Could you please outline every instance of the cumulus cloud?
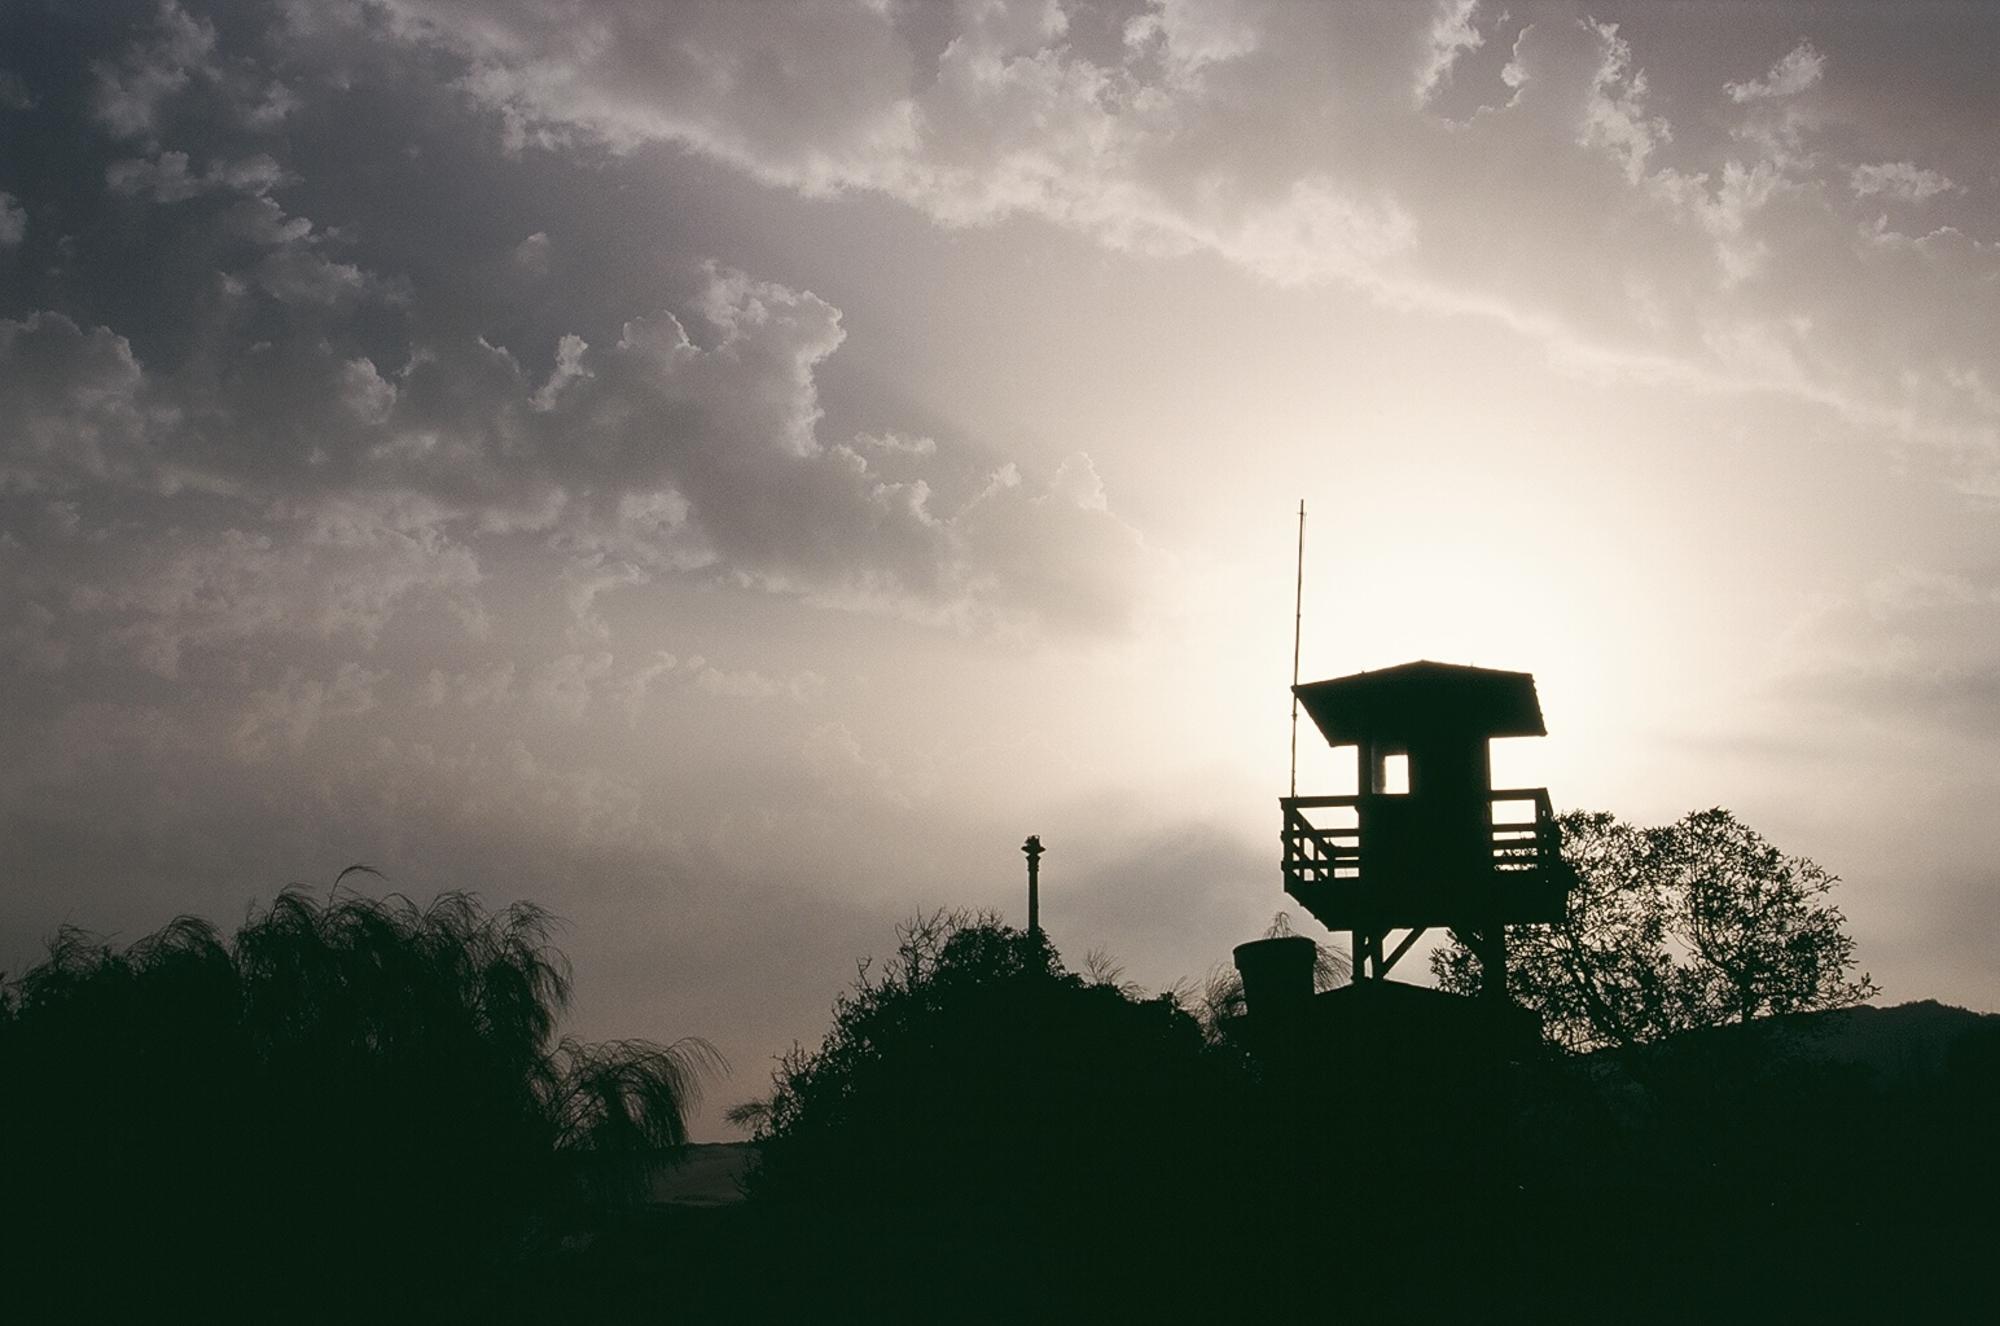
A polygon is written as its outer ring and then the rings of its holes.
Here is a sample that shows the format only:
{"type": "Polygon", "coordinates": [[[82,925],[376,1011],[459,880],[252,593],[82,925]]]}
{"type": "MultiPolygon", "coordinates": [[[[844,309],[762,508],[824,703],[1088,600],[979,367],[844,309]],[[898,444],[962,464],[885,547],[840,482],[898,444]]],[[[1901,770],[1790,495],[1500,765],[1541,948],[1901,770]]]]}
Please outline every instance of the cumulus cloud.
{"type": "Polygon", "coordinates": [[[523,239],[513,250],[513,261],[524,269],[537,275],[544,275],[548,273],[553,244],[546,232],[537,231],[523,239]]]}
{"type": "Polygon", "coordinates": [[[118,58],[96,62],[92,68],[95,83],[92,107],[96,117],[113,135],[128,138],[149,136],[156,128],[162,105],[199,77],[213,77],[218,73],[212,60],[216,41],[215,29],[207,19],[190,14],[172,0],[161,0],[149,32],[129,46],[118,58]]]}
{"type": "Polygon", "coordinates": [[[1485,39],[1473,22],[1479,0],[1441,0],[1434,12],[1428,36],[1428,49],[1418,69],[1413,90],[1418,104],[1427,104],[1449,77],[1453,67],[1461,55],[1482,46],[1485,39]]]}
{"type": "MultiPolygon", "coordinates": [[[[1560,5],[1484,6],[1465,0],[1364,12],[1280,3],[1137,3],[1103,16],[1046,0],[925,14],[906,6],[813,4],[774,24],[752,6],[606,3],[557,12],[539,4],[400,0],[360,10],[163,3],[79,36],[73,63],[10,100],[97,154],[64,209],[118,206],[134,247],[119,251],[111,229],[80,230],[45,256],[86,299],[4,309],[0,371],[15,371],[5,461],[12,490],[54,493],[100,482],[235,496],[234,528],[252,531],[273,502],[311,503],[361,491],[423,500],[438,540],[477,561],[487,540],[531,535],[558,555],[582,641],[596,636],[603,595],[689,573],[975,629],[1116,624],[1150,561],[1086,459],[1041,478],[1001,456],[973,466],[924,429],[829,436],[819,396],[847,332],[822,294],[684,252],[670,288],[607,269],[586,301],[548,278],[583,274],[601,246],[570,239],[590,223],[551,161],[583,157],[668,142],[774,187],[816,196],[869,190],[952,227],[1034,219],[1134,255],[1212,254],[1278,284],[1347,283],[1389,302],[1490,318],[1545,341],[1559,364],[1734,390],[1787,391],[1903,438],[1943,442],[1977,486],[1991,459],[1996,413],[1970,384],[2000,379],[1989,352],[1939,369],[1930,347],[2000,344],[1990,302],[1956,301],[1944,328],[1923,291],[1971,287],[1993,272],[1991,240],[1961,226],[1901,236],[1872,212],[1881,199],[1946,205],[1965,191],[1942,173],[1881,152],[1843,160],[1835,91],[1846,67],[1811,36],[1676,105],[1677,125],[1629,34],[1560,5]],[[1423,106],[1448,85],[1481,109],[1447,126],[1423,106]],[[135,283],[136,252],[186,256],[135,283]],[[443,189],[436,160],[486,162],[443,189]],[[1507,53],[1502,73],[1472,60],[1489,46],[1507,53]]],[[[27,194],[0,201],[0,243],[27,244],[27,194]]]]}
{"type": "MultiPolygon", "coordinates": [[[[525,531],[542,541],[567,590],[576,641],[603,640],[602,595],[668,574],[701,573],[845,608],[890,612],[974,630],[1117,629],[1138,586],[1133,557],[1097,572],[1052,574],[1035,521],[1075,522],[1026,483],[1004,535],[976,491],[955,495],[910,465],[938,463],[936,439],[890,432],[852,442],[823,436],[818,376],[845,339],[839,311],[819,295],[686,255],[695,283],[671,306],[626,295],[623,305],[576,307],[593,331],[555,321],[530,283],[549,274],[555,227],[466,238],[462,203],[447,193],[325,191],[322,157],[355,149],[301,127],[283,142],[268,133],[309,106],[353,94],[418,100],[384,127],[415,142],[370,145],[391,160],[415,160],[399,147],[455,154],[492,129],[464,112],[462,94],[407,81],[423,57],[339,16],[279,11],[221,26],[204,10],[167,3],[145,14],[118,45],[77,55],[103,152],[102,188],[74,206],[126,206],[147,247],[200,255],[156,281],[159,298],[193,312],[173,325],[149,309],[102,324],[57,308],[27,308],[0,321],[0,374],[8,380],[4,481],[13,491],[59,493],[84,485],[229,497],[228,526],[192,543],[185,527],[131,585],[85,594],[97,610],[125,613],[122,635],[154,671],[172,672],[187,640],[217,638],[220,618],[341,617],[375,635],[396,602],[440,588],[464,617],[478,615],[480,546],[525,531]],[[419,526],[379,529],[372,570],[325,566],[284,540],[311,511],[337,502],[423,512],[419,526]],[[432,572],[399,566],[398,539],[422,548],[432,572]],[[527,317],[539,367],[508,344],[527,317]],[[165,588],[166,575],[206,587],[201,594],[165,588]],[[331,592],[352,609],[312,611],[331,592]],[[377,575],[383,591],[371,599],[358,585],[377,575]]],[[[727,62],[736,16],[714,10],[687,72],[727,62]]],[[[78,282],[117,280],[124,253],[69,255],[78,282]]],[[[487,101],[509,64],[468,69],[463,89],[487,101]]],[[[1100,499],[1086,511],[1120,539],[1137,540],[1100,499]]],[[[512,166],[501,168],[494,207],[506,211],[512,166]]],[[[119,309],[128,285],[92,307],[119,309]]],[[[178,524],[170,501],[150,517],[178,524]]]]}
{"type": "MultiPolygon", "coordinates": [[[[1035,217],[1125,251],[1167,257],[1206,250],[1280,285],[1347,282],[1386,300],[1493,318],[1547,341],[1557,362],[1804,396],[1979,461],[1995,419],[1925,364],[1881,360],[1885,319],[1919,342],[1925,314],[1911,300],[1848,299],[1835,292],[1888,289],[1913,261],[1939,284],[1976,278],[1992,251],[1939,239],[1902,251],[1838,200],[1938,200],[1954,187],[1941,173],[1894,161],[1839,163],[1818,141],[1830,112],[1799,109],[1840,73],[1814,41],[1800,41],[1757,76],[1710,89],[1730,136],[1708,160],[1692,157],[1654,97],[1643,58],[1618,27],[1543,5],[1502,13],[1459,1],[1361,19],[1314,7],[1137,5],[1111,45],[1084,43],[1060,4],[981,5],[926,37],[900,8],[823,4],[774,27],[745,6],[598,4],[577,21],[524,2],[463,9],[445,0],[394,0],[388,27],[296,11],[223,42],[207,13],[165,3],[110,49],[84,56],[109,193],[159,206],[149,232],[212,255],[212,285],[187,291],[199,363],[174,363],[241,435],[260,434],[259,478],[293,455],[290,483],[403,486],[486,530],[535,528],[634,577],[700,568],[825,601],[969,622],[1024,602],[971,557],[992,514],[909,464],[933,438],[878,432],[850,441],[822,436],[818,378],[845,338],[837,310],[817,294],[715,264],[674,303],[629,297],[617,320],[550,324],[551,295],[533,293],[561,245],[560,215],[417,257],[408,212],[446,200],[408,190],[343,204],[309,179],[310,136],[283,150],[267,130],[372,78],[378,95],[411,97],[410,72],[441,53],[457,61],[457,87],[423,92],[377,152],[387,160],[499,138],[526,179],[541,145],[573,152],[668,141],[800,193],[874,190],[951,226],[1035,217]],[[1499,96],[1446,132],[1419,107],[1490,34],[1511,51],[1499,96]],[[1705,251],[1713,277],[1691,285],[1665,267],[1705,251]],[[253,327],[263,300],[286,310],[277,335],[253,327]],[[502,331],[533,310],[535,331],[518,343],[502,331]],[[382,310],[409,309],[386,342],[382,310]]],[[[149,361],[146,384],[164,408],[195,409],[149,361]]],[[[229,483],[229,437],[209,430],[207,461],[229,483]]],[[[432,212],[434,234],[457,234],[459,218],[432,212]]],[[[1045,594],[1061,579],[1027,567],[1045,594]]],[[[81,335],[126,334],[79,321],[81,335]]]]}
{"type": "MultiPolygon", "coordinates": [[[[495,631],[496,589],[529,574],[566,616],[517,683],[563,711],[607,699],[629,712],[659,679],[546,671],[620,650],[611,604],[686,577],[1002,636],[1117,631],[1162,569],[1084,450],[1042,467],[963,452],[931,426],[830,430],[821,391],[849,333],[824,294],[686,251],[664,283],[605,268],[565,159],[617,179],[643,144],[666,141],[782,190],[881,193],[949,227],[1030,219],[1161,261],[1204,251],[1279,285],[1345,282],[1386,301],[1503,321],[1576,370],[1799,396],[1898,439],[1941,442],[1972,488],[1994,470],[1996,410],[1992,303],[1930,298],[1993,270],[1991,244],[1960,228],[1904,237],[1871,212],[1884,199],[1946,206],[1963,192],[1941,173],[1886,155],[1843,161],[1824,94],[1843,69],[1812,40],[1771,55],[1758,76],[1706,86],[1719,140],[1685,132],[1665,113],[1641,49],[1616,24],[1541,5],[1508,12],[1461,2],[1356,17],[1294,4],[1140,5],[1092,39],[1056,4],[982,6],[920,27],[899,7],[815,5],[775,29],[739,5],[598,5],[574,22],[535,7],[396,0],[388,26],[296,9],[219,22],[201,5],[155,7],[72,69],[100,165],[66,209],[116,208],[146,249],[192,259],[112,291],[133,257],[112,249],[49,255],[97,298],[3,310],[4,489],[57,502],[136,553],[32,572],[22,602],[77,604],[71,652],[178,677],[190,655],[257,638],[382,640],[399,614],[430,604],[467,637],[495,631]],[[431,162],[498,150],[472,183],[430,189],[431,162]],[[324,135],[353,98],[392,108],[339,143],[324,135]],[[1447,86],[1481,110],[1447,125],[1422,106],[1447,86]],[[331,511],[353,537],[322,537],[331,511]],[[1491,44],[1505,73],[1471,59],[1491,44]],[[357,151],[383,183],[350,172],[357,151]]],[[[786,673],[718,670],[715,696],[790,688],[786,673]]],[[[32,198],[0,207],[4,240],[32,198]]]]}
{"type": "MultiPolygon", "coordinates": [[[[863,189],[897,199],[948,227],[1034,217],[1128,252],[1165,256],[1210,252],[1280,285],[1347,283],[1387,301],[1491,318],[1546,340],[1556,361],[1654,377],[1661,369],[1720,390],[1785,391],[1957,454],[1980,453],[1996,421],[1962,398],[1931,392],[1921,354],[1891,364],[1875,354],[1885,316],[1921,338],[1922,305],[1841,296],[1888,285],[1888,259],[1859,232],[1876,219],[1844,208],[1872,197],[1937,198],[1944,177],[1839,159],[1845,101],[1826,95],[1842,75],[1817,39],[1798,39],[1754,76],[1712,84],[1681,112],[1703,131],[1684,143],[1652,89],[1645,58],[1618,25],[1555,2],[1489,9],[1464,0],[1367,12],[1280,3],[1134,5],[1117,48],[1082,43],[1063,5],[984,4],[958,13],[942,43],[900,6],[823,5],[774,30],[742,6],[601,4],[587,26],[556,22],[530,3],[480,6],[478,23],[454,0],[395,0],[404,37],[462,58],[467,92],[503,118],[513,144],[599,142],[621,151],[663,140],[726,163],[765,183],[811,195],[863,189]],[[1423,106],[1490,37],[1511,47],[1499,88],[1467,90],[1483,107],[1466,122],[1442,126],[1423,106]],[[1784,335],[1783,319],[1811,328],[1783,374],[1731,348],[1784,335]],[[1710,279],[1687,287],[1682,254],[1709,254],[1710,279]]],[[[1925,261],[1976,282],[1993,271],[1991,249],[1948,255],[1935,246],[1925,261]]]]}
{"type": "Polygon", "coordinates": [[[86,330],[63,314],[37,311],[22,319],[0,319],[0,444],[0,491],[60,491],[90,480],[139,479],[148,468],[146,439],[176,422],[170,407],[151,407],[144,398],[143,373],[126,339],[101,326],[86,330]]]}
{"type": "Polygon", "coordinates": [[[71,560],[64,575],[71,612],[100,636],[104,649],[164,678],[178,678],[189,650],[232,650],[260,639],[349,640],[365,646],[376,642],[394,614],[413,600],[442,601],[472,592],[481,579],[475,556],[429,525],[400,527],[392,515],[372,511],[355,520],[335,504],[308,515],[204,532],[168,527],[135,538],[97,558],[71,560]]]}
{"type": "Polygon", "coordinates": [[[558,713],[573,719],[582,717],[591,702],[593,684],[605,678],[613,666],[613,656],[605,650],[588,655],[577,653],[565,654],[542,666],[529,689],[537,702],[558,713]]]}
{"type": "MultiPolygon", "coordinates": [[[[686,857],[690,825],[824,801],[863,816],[900,813],[929,794],[925,761],[882,758],[863,720],[839,712],[848,673],[806,651],[739,644],[688,621],[775,612],[880,620],[973,651],[1119,633],[1162,566],[1087,458],[1009,460],[1004,436],[971,445],[963,428],[882,408],[835,426],[822,399],[849,336],[839,307],[801,279],[775,280],[633,223],[635,170],[578,135],[572,157],[531,150],[561,127],[528,114],[495,113],[471,65],[439,74],[438,54],[353,9],[199,4],[131,5],[91,24],[54,10],[64,58],[34,69],[33,106],[0,111],[44,149],[0,162],[0,676],[0,831],[26,860],[66,862],[43,895],[11,900],[2,930],[29,938],[76,908],[88,924],[125,925],[151,904],[225,914],[318,857],[430,863],[413,888],[465,885],[547,897],[590,859],[648,882],[686,857]]],[[[696,62],[726,82],[720,46],[696,62]]]]}
{"type": "Polygon", "coordinates": [[[1214,133],[1188,118],[1226,67],[1248,65],[1261,44],[1258,15],[1174,4],[1136,15],[1125,29],[1126,61],[1116,67],[1076,56],[1062,6],[1048,2],[964,8],[961,27],[927,64],[920,61],[892,8],[816,4],[775,28],[737,5],[604,5],[581,31],[528,3],[480,7],[477,24],[451,0],[397,0],[408,36],[458,51],[470,62],[467,89],[503,116],[512,146],[570,143],[580,134],[624,149],[655,140],[677,141],[731,163],[768,183],[816,195],[862,187],[900,197],[948,226],[983,225],[1023,213],[1077,228],[1121,249],[1164,253],[1218,250],[1283,282],[1368,275],[1370,264],[1411,244],[1409,219],[1381,190],[1355,189],[1330,172],[1255,182],[1224,172],[1154,174],[1147,166],[1170,161],[1180,139],[1214,133]],[[1146,66],[1159,69],[1157,84],[1135,75],[1146,66]]]}
{"type": "Polygon", "coordinates": [[[1724,88],[1732,101],[1739,103],[1762,101],[1794,96],[1820,83],[1825,67],[1825,58],[1811,43],[1802,41],[1772,66],[1763,78],[1727,83],[1724,88]]]}
{"type": "Polygon", "coordinates": [[[212,190],[230,190],[258,197],[286,181],[286,175],[271,156],[261,152],[234,162],[212,162],[203,173],[191,171],[188,153],[169,150],[150,158],[120,158],[106,168],[105,181],[112,193],[128,196],[146,195],[161,203],[181,202],[212,190]]]}
{"type": "Polygon", "coordinates": [[[861,435],[856,440],[857,444],[865,450],[871,450],[892,455],[905,455],[917,457],[928,457],[937,454],[937,444],[935,439],[927,436],[909,436],[893,433],[874,435],[861,435]]]}
{"type": "Polygon", "coordinates": [[[1882,195],[1902,201],[1915,203],[1958,188],[1954,183],[1940,172],[1921,168],[1909,162],[1887,162],[1858,165],[1849,172],[1849,184],[1856,195],[1862,197],[1882,195]]]}
{"type": "Polygon", "coordinates": [[[291,670],[276,688],[254,691],[234,735],[234,747],[240,758],[259,760],[280,743],[295,751],[301,748],[325,719],[357,716],[371,711],[377,704],[374,688],[385,675],[350,661],[341,665],[331,679],[310,678],[291,670]]]}

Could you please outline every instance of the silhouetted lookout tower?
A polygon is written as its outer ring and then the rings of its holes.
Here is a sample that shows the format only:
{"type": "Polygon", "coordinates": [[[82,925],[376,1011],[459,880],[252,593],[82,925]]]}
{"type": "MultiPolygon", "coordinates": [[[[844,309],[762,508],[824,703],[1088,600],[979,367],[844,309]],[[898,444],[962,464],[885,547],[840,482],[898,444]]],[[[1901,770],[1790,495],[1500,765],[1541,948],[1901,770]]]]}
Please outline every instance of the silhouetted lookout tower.
{"type": "Polygon", "coordinates": [[[1544,736],[1546,731],[1531,675],[1426,661],[1294,686],[1295,695],[1331,746],[1357,748],[1357,795],[1282,797],[1285,891],[1331,930],[1352,932],[1354,979],[1379,980],[1431,927],[1448,927],[1481,957],[1486,993],[1505,1000],[1504,925],[1559,922],[1570,885],[1546,788],[1493,790],[1488,743],[1495,737],[1544,736]],[[1409,932],[1385,953],[1392,932],[1409,932]]]}

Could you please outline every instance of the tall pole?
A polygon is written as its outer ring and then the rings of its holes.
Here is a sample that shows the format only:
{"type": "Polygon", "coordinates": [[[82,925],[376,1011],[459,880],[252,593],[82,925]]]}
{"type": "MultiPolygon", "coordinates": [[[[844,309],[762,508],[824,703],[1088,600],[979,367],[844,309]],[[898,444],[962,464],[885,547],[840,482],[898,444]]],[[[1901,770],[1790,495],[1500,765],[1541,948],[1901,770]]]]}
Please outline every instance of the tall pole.
{"type": "Polygon", "coordinates": [[[1290,796],[1296,797],[1298,702],[1296,691],[1299,681],[1302,609],[1303,547],[1305,520],[1305,503],[1303,497],[1299,503],[1298,520],[1298,540],[1295,576],[1295,622],[1293,663],[1290,747],[1290,796]]]}
{"type": "Polygon", "coordinates": [[[1029,835],[1022,849],[1027,859],[1028,879],[1028,930],[1031,935],[1040,933],[1039,914],[1038,869],[1039,860],[1044,850],[1038,835],[1029,835]]]}

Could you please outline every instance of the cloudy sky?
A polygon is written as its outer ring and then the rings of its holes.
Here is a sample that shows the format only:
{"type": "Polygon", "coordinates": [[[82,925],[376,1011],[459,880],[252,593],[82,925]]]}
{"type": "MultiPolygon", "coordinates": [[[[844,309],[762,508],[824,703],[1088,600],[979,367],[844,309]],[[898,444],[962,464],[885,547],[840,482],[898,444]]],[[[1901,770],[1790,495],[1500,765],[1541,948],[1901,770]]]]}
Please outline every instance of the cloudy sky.
{"type": "MultiPolygon", "coordinates": [[[[1044,836],[1044,919],[1069,957],[1102,947],[1150,987],[1201,975],[1279,910],[1275,799],[1285,788],[1295,504],[1308,502],[1304,668],[1310,678],[1427,657],[1535,672],[1552,735],[1495,752],[1502,778],[1647,823],[1718,803],[1845,878],[1839,897],[1885,996],[1999,1007],[2000,390],[2000,14],[1988,7],[1194,3],[1170,0],[654,4],[653,0],[8,3],[0,24],[0,968],[17,970],[63,922],[130,939],[189,909],[232,922],[254,898],[367,861],[419,899],[446,887],[542,901],[566,917],[585,1034],[712,1037],[738,1065],[723,1100],[756,1092],[772,1054],[822,1031],[829,1000],[903,915],[945,905],[1022,910],[1022,837],[1044,836]]],[[[1301,790],[1340,790],[1333,760],[1307,749],[1301,790]]]]}

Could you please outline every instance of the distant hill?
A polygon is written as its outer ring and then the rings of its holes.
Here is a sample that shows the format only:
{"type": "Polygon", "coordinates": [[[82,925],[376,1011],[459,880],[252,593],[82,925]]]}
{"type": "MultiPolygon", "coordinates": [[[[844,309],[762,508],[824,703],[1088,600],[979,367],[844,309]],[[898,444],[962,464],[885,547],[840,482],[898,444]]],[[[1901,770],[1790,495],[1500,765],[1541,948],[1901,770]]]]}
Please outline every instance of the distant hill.
{"type": "Polygon", "coordinates": [[[1882,1086],[1914,1087],[1933,1083],[1951,1071],[1955,1052],[1964,1062],[1967,1048],[2000,1037],[2000,1014],[1985,1014],[1927,999],[1884,1008],[1868,1006],[1795,1014],[1691,1032],[1631,1051],[1608,1050],[1589,1057],[1594,1061],[1626,1062],[1636,1070],[1643,1065],[1662,1066],[1687,1056],[1720,1053],[1772,1064],[1843,1066],[1869,1070],[1882,1086]]]}
{"type": "Polygon", "coordinates": [[[1773,1019],[1777,1047],[1784,1053],[1817,1061],[1856,1064],[1872,1069],[1887,1079],[1906,1080],[1937,1075],[1947,1070],[1952,1050],[1971,1033],[2000,1028],[2000,1015],[1984,1014],[1929,999],[1885,1008],[1867,1006],[1773,1019]]]}
{"type": "Polygon", "coordinates": [[[751,1160],[753,1149],[749,1143],[691,1144],[681,1163],[664,1170],[655,1176],[649,1201],[654,1205],[676,1207],[717,1207],[733,1205],[745,1200],[740,1182],[751,1160]]]}

